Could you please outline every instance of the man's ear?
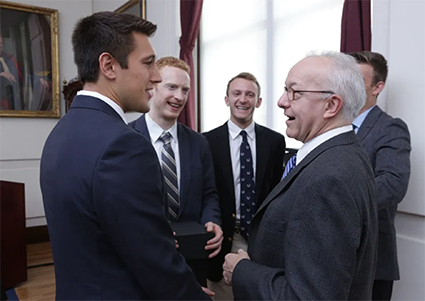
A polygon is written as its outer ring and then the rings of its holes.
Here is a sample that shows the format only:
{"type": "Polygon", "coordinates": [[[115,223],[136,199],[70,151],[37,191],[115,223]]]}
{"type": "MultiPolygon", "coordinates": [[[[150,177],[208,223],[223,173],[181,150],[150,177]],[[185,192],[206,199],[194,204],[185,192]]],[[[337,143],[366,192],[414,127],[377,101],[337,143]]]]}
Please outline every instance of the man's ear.
{"type": "Polygon", "coordinates": [[[110,80],[115,78],[116,76],[116,64],[118,63],[112,56],[112,55],[106,52],[103,52],[99,57],[98,62],[99,60],[99,70],[103,75],[105,77],[110,80]]]}
{"type": "Polygon", "coordinates": [[[229,106],[230,105],[228,99],[228,98],[226,95],[224,99],[227,106],[229,106]]]}
{"type": "Polygon", "coordinates": [[[374,97],[375,96],[379,95],[379,94],[385,87],[385,83],[382,81],[381,81],[377,83],[374,88],[372,93],[374,97]]]}
{"type": "Polygon", "coordinates": [[[259,98],[258,99],[255,107],[258,108],[261,106],[262,102],[262,98],[261,97],[259,98]]]}
{"type": "Polygon", "coordinates": [[[326,100],[324,116],[322,117],[326,118],[324,119],[331,118],[337,115],[342,108],[342,98],[338,95],[334,94],[334,95],[326,100]]]}

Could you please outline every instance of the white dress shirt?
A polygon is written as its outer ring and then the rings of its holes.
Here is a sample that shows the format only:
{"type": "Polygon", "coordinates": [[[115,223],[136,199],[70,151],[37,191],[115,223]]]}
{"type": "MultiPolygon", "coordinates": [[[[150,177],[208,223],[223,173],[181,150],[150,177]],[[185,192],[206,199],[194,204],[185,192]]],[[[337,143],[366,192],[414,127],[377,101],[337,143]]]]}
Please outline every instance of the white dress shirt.
{"type": "MultiPolygon", "coordinates": [[[[145,114],[146,122],[149,133],[151,140],[151,142],[155,149],[160,163],[161,165],[161,155],[163,144],[163,142],[159,139],[162,134],[164,130],[150,118],[149,114],[145,114]]],[[[170,143],[173,150],[176,163],[176,168],[178,180],[179,192],[180,190],[180,164],[179,147],[177,131],[177,122],[175,122],[173,126],[169,129],[165,131],[171,133],[171,139],[170,143]]]]}
{"type": "MultiPolygon", "coordinates": [[[[239,133],[243,130],[236,125],[230,120],[228,122],[230,151],[232,164],[233,177],[235,190],[236,210],[236,219],[240,219],[240,148],[242,141],[242,137],[239,133]]],[[[256,171],[256,141],[255,124],[253,121],[248,127],[244,129],[247,133],[247,139],[251,149],[254,175],[255,179],[256,171]]]]}
{"type": "Polygon", "coordinates": [[[122,108],[116,103],[109,98],[97,92],[91,91],[81,90],[77,92],[77,95],[88,96],[94,97],[99,99],[103,101],[115,110],[123,120],[126,124],[128,124],[127,120],[126,120],[124,112],[122,108]]]}
{"type": "Polygon", "coordinates": [[[296,165],[297,165],[313,150],[321,144],[330,139],[340,134],[347,132],[354,130],[353,129],[352,125],[346,125],[348,126],[339,127],[326,132],[312,139],[306,143],[298,150],[296,160],[296,165]]]}

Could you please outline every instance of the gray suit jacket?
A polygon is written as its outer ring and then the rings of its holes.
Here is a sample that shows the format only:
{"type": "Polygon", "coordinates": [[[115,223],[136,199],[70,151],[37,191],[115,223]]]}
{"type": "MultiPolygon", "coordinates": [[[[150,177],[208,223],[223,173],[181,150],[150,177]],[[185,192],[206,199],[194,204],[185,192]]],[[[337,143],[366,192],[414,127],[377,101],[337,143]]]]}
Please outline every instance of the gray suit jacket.
{"type": "Polygon", "coordinates": [[[262,204],[253,220],[248,250],[251,260],[242,260],[237,264],[233,273],[233,290],[236,300],[370,300],[375,266],[377,235],[377,211],[374,199],[374,188],[373,175],[370,164],[353,131],[336,136],[321,144],[310,153],[275,187],[262,204]]]}
{"type": "Polygon", "coordinates": [[[396,237],[394,222],[398,204],[402,201],[407,191],[410,174],[410,153],[411,149],[410,140],[410,135],[407,126],[402,120],[393,118],[376,106],[369,113],[359,129],[357,136],[362,146],[365,150],[370,160],[374,171],[376,191],[376,199],[378,208],[379,228],[378,261],[375,279],[392,281],[400,278],[397,258],[396,237]]]}

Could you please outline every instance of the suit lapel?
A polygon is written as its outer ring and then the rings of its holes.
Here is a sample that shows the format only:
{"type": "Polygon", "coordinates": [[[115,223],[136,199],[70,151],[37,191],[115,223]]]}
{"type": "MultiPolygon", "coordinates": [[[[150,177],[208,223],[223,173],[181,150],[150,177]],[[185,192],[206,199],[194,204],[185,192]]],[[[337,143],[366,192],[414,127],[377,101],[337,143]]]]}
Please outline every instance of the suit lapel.
{"type": "Polygon", "coordinates": [[[362,142],[379,118],[379,117],[382,113],[382,110],[377,106],[375,106],[369,113],[358,130],[357,137],[360,142],[362,142]]]}
{"type": "Polygon", "coordinates": [[[177,132],[178,138],[179,149],[180,163],[180,186],[179,190],[180,194],[180,202],[179,217],[183,210],[185,204],[185,200],[189,197],[188,195],[190,183],[191,167],[191,143],[190,138],[187,132],[183,130],[183,126],[179,123],[178,124],[177,132]]]}
{"type": "Polygon", "coordinates": [[[256,143],[256,189],[257,201],[258,203],[258,198],[261,194],[261,190],[264,178],[266,173],[267,161],[268,156],[270,151],[270,140],[268,139],[268,135],[266,131],[263,131],[261,127],[256,124],[255,123],[256,143]]]}
{"type": "Polygon", "coordinates": [[[233,173],[231,157],[230,151],[229,136],[227,121],[224,125],[219,128],[215,137],[216,141],[215,145],[219,148],[219,160],[223,176],[230,192],[234,195],[234,186],[233,173]]]}
{"type": "Polygon", "coordinates": [[[135,128],[138,131],[150,142],[151,142],[151,139],[150,134],[147,127],[145,114],[144,114],[136,121],[135,128]]]}

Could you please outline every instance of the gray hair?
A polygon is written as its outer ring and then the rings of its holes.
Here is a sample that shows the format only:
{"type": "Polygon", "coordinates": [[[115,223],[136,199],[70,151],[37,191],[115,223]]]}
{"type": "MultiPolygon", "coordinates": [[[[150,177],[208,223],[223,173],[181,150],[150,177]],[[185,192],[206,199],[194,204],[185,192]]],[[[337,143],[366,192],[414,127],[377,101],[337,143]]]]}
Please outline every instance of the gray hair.
{"type": "Polygon", "coordinates": [[[322,53],[318,54],[314,52],[307,54],[307,57],[319,57],[326,58],[329,63],[329,68],[327,74],[327,78],[325,78],[323,90],[331,90],[341,97],[343,101],[342,113],[345,120],[351,122],[356,118],[366,102],[366,94],[364,82],[364,79],[356,61],[354,58],[346,54],[334,51],[323,51],[322,53]]]}

